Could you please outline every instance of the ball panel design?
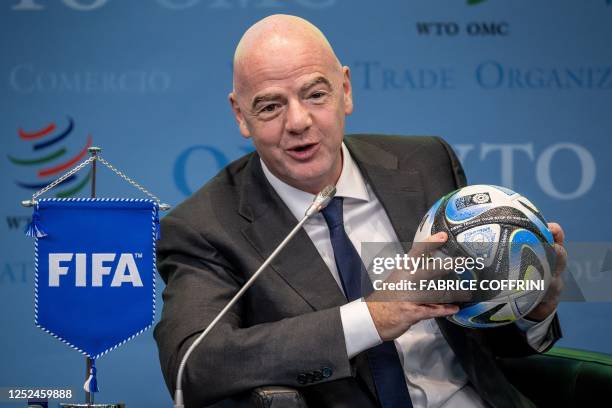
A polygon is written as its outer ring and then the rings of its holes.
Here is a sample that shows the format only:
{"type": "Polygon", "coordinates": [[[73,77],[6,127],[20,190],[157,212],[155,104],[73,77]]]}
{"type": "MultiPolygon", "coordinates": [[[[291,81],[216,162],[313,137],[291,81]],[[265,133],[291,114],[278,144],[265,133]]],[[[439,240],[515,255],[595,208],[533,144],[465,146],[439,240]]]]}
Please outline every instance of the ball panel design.
{"type": "Polygon", "coordinates": [[[461,232],[456,235],[456,240],[466,251],[472,258],[481,257],[485,259],[484,265],[488,267],[491,266],[495,258],[495,254],[497,253],[501,228],[500,224],[486,224],[480,226],[474,227],[461,232]]]}

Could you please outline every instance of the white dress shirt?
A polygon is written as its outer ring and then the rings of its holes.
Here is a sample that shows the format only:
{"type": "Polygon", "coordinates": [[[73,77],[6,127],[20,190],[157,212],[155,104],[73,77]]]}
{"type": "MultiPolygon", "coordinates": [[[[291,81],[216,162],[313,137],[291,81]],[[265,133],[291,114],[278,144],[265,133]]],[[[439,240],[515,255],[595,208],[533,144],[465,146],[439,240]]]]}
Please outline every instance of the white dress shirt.
{"type": "MultiPolygon", "coordinates": [[[[444,338],[433,318],[416,323],[394,341],[403,367],[407,385],[414,408],[455,407],[487,407],[485,403],[468,383],[468,379],[456,356],[444,338]]],[[[385,211],[343,143],[342,148],[343,161],[341,174],[336,186],[336,196],[343,197],[344,228],[357,251],[361,254],[361,242],[399,242],[385,211]]],[[[340,307],[348,359],[382,342],[365,302],[360,298],[340,307]]],[[[336,265],[328,228],[322,214],[317,214],[304,223],[304,228],[341,289],[342,285],[336,265]]],[[[267,179],[298,221],[313,200],[314,195],[295,188],[285,183],[272,174],[261,160],[264,173],[267,179]]],[[[536,350],[543,350],[549,342],[543,342],[553,315],[539,323],[522,319],[516,324],[526,332],[529,344],[536,350]]],[[[362,259],[367,266],[371,260],[362,259]]]]}

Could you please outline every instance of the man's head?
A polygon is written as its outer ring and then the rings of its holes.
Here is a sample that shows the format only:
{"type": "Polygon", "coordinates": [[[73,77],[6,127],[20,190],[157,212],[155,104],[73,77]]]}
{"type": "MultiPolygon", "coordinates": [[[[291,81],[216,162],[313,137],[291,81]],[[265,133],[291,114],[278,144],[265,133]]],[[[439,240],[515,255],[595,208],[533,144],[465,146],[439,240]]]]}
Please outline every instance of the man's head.
{"type": "Polygon", "coordinates": [[[341,146],[344,130],[345,116],[352,112],[352,99],[349,68],[341,66],[325,36],[312,24],[301,18],[285,15],[273,15],[259,21],[248,29],[237,46],[234,58],[233,92],[228,96],[242,135],[247,138],[252,138],[258,152],[272,173],[285,182],[302,190],[316,193],[326,185],[335,184],[340,174],[342,165],[341,146]]]}

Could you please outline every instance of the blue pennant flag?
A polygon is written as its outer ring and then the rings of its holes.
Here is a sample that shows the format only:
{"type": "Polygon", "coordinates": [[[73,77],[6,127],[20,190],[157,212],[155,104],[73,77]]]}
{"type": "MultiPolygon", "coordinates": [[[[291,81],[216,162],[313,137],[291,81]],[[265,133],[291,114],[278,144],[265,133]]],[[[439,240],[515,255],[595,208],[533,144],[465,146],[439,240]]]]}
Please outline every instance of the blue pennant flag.
{"type": "MultiPolygon", "coordinates": [[[[38,327],[84,354],[94,359],[117,347],[152,326],[155,314],[155,251],[159,228],[158,205],[152,200],[141,199],[79,198],[41,199],[36,205],[30,226],[25,233],[35,237],[35,322],[38,327]]],[[[94,365],[88,384],[92,392],[97,389],[94,365]]]]}

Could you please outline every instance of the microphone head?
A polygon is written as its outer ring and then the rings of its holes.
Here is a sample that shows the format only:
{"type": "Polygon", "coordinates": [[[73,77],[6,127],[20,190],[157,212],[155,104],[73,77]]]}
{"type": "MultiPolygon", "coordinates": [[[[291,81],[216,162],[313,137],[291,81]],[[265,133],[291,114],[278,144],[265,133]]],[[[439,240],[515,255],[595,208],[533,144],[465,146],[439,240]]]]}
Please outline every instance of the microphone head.
{"type": "Polygon", "coordinates": [[[328,185],[322,189],[316,197],[314,201],[318,203],[318,211],[320,211],[326,207],[329,203],[336,193],[336,188],[332,185],[328,185]]]}
{"type": "Polygon", "coordinates": [[[308,217],[320,211],[326,207],[334,196],[336,192],[336,188],[332,185],[328,185],[321,190],[315,197],[312,203],[306,211],[305,216],[308,217]]]}

